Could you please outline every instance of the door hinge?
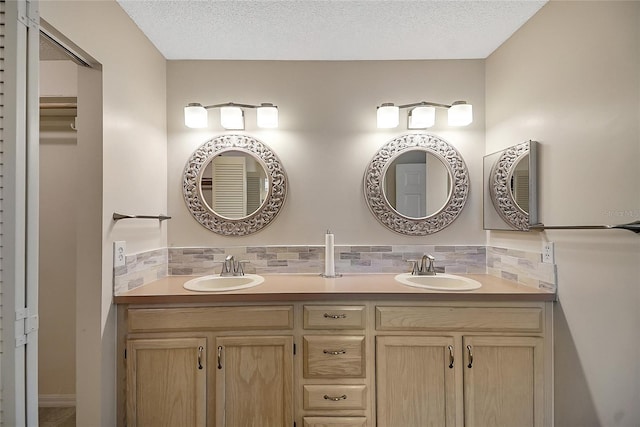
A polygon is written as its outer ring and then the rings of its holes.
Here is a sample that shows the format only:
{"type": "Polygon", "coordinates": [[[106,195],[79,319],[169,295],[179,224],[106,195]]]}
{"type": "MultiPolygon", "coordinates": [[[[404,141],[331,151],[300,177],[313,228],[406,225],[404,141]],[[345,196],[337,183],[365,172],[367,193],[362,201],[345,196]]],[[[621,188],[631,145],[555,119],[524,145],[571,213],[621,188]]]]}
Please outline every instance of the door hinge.
{"type": "Polygon", "coordinates": [[[39,26],[39,14],[38,1],[26,0],[27,6],[27,12],[28,26],[37,29],[39,26]]]}
{"type": "Polygon", "coordinates": [[[37,331],[39,327],[39,319],[37,314],[29,315],[29,308],[21,308],[16,311],[15,326],[15,338],[16,342],[15,346],[19,347],[27,344],[28,335],[37,331]]]}

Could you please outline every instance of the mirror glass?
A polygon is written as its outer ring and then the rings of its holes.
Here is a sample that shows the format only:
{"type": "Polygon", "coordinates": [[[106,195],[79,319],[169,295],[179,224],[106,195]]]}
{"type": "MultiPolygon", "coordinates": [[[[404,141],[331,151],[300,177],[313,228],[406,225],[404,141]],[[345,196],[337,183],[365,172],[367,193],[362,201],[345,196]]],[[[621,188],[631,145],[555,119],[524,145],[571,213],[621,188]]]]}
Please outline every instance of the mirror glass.
{"type": "Polygon", "coordinates": [[[274,152],[262,142],[248,135],[225,134],[207,141],[197,148],[187,160],[183,174],[182,190],[186,206],[193,218],[204,227],[215,233],[227,236],[245,236],[259,231],[271,223],[282,209],[287,195],[287,177],[283,166],[274,152]]]}
{"type": "Polygon", "coordinates": [[[369,209],[380,223],[391,230],[405,235],[422,236],[438,232],[450,225],[458,217],[465,205],[469,191],[469,176],[465,162],[458,151],[446,141],[434,135],[423,133],[418,133],[400,136],[388,142],[378,150],[365,171],[364,182],[365,200],[369,209]]]}
{"type": "Polygon", "coordinates": [[[529,226],[537,223],[537,144],[534,140],[526,142],[509,147],[501,151],[485,156],[483,168],[484,172],[483,222],[485,230],[510,230],[529,231],[529,226]]]}
{"type": "Polygon", "coordinates": [[[513,173],[509,181],[509,189],[517,207],[527,214],[529,213],[529,154],[524,154],[517,162],[514,166],[513,173]]]}
{"type": "Polygon", "coordinates": [[[388,203],[400,214],[412,218],[425,218],[436,213],[444,207],[449,197],[451,190],[451,175],[442,160],[433,153],[419,149],[414,149],[403,153],[398,156],[389,164],[384,173],[384,195],[388,203]]]}
{"type": "Polygon", "coordinates": [[[261,162],[250,154],[234,150],[229,150],[221,153],[212,158],[205,166],[200,181],[202,197],[207,206],[218,215],[225,218],[237,219],[246,217],[256,212],[262,205],[266,199],[269,191],[269,184],[266,172],[261,162]]]}

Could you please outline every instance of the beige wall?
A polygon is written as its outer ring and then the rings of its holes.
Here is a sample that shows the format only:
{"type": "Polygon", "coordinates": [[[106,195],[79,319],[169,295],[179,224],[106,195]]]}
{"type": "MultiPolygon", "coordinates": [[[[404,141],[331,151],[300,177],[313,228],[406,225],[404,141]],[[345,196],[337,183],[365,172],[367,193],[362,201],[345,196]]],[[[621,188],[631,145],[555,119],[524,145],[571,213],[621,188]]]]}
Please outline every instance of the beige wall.
{"type": "MultiPolygon", "coordinates": [[[[540,220],[548,225],[616,224],[640,219],[640,2],[557,2],[553,1],[545,6],[486,61],[487,124],[487,153],[530,139],[540,141],[540,220]]],[[[640,424],[640,343],[637,338],[640,322],[640,237],[627,231],[547,231],[543,235],[489,232],[489,243],[507,247],[540,250],[543,240],[556,242],[559,299],[555,312],[555,417],[557,427],[616,426],[636,426],[640,424]]]]}
{"type": "MultiPolygon", "coordinates": [[[[40,217],[39,264],[39,347],[38,384],[40,396],[51,400],[70,399],[75,397],[75,371],[76,237],[76,212],[79,205],[77,197],[77,144],[75,132],[70,129],[64,132],[49,131],[41,134],[40,143],[40,196],[39,213],[40,217]]],[[[40,96],[77,96],[77,65],[69,61],[40,61],[40,96]]]]}
{"type": "Polygon", "coordinates": [[[484,244],[485,234],[482,230],[482,200],[481,185],[484,148],[484,60],[462,60],[454,61],[303,62],[172,61],[168,62],[168,182],[169,206],[173,218],[169,227],[169,246],[302,245],[323,244],[324,234],[328,228],[334,232],[337,245],[402,244],[484,244]],[[445,110],[437,111],[436,125],[428,131],[441,137],[458,149],[465,160],[471,177],[471,192],[466,206],[459,219],[443,231],[427,237],[408,237],[392,232],[377,222],[366,206],[363,194],[363,174],[374,153],[388,141],[407,132],[404,111],[399,129],[377,130],[376,125],[376,107],[384,102],[409,103],[423,100],[446,103],[462,99],[474,104],[474,122],[470,127],[458,128],[447,127],[445,110]],[[274,150],[282,162],[288,175],[289,193],[283,210],[273,223],[258,233],[245,237],[222,237],[207,230],[194,220],[187,210],[182,196],[181,178],[186,161],[194,150],[208,139],[226,133],[219,125],[219,110],[210,110],[210,128],[203,130],[186,129],[183,120],[183,107],[190,102],[199,102],[205,105],[230,101],[244,103],[272,102],[279,106],[280,124],[277,130],[260,130],[255,127],[255,111],[246,111],[246,133],[258,138],[274,150]]]}
{"type": "Polygon", "coordinates": [[[115,340],[115,307],[111,304],[113,290],[112,241],[127,240],[127,252],[132,253],[166,246],[166,226],[154,221],[132,221],[113,224],[111,218],[114,211],[135,214],[166,212],[166,61],[136,27],[115,1],[45,1],[40,4],[41,17],[103,65],[102,72],[83,70],[79,76],[79,86],[92,93],[92,99],[100,101],[99,105],[87,105],[85,112],[88,121],[96,111],[102,118],[102,130],[97,126],[86,130],[84,142],[78,135],[80,181],[83,206],[78,209],[79,245],[79,251],[77,322],[77,381],[78,425],[115,425],[115,371],[116,363],[115,340]]]}

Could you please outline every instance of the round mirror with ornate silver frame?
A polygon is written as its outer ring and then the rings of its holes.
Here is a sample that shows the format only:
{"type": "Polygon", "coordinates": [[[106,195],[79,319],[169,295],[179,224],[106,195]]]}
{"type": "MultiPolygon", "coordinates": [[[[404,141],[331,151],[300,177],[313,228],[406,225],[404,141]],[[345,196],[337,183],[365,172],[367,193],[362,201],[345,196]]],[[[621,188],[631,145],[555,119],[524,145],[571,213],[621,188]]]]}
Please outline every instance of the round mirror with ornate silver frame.
{"type": "Polygon", "coordinates": [[[183,195],[189,212],[204,227],[216,233],[228,236],[242,236],[255,233],[271,223],[280,211],[285,201],[287,190],[287,178],[281,162],[272,150],[263,143],[253,137],[242,135],[223,135],[209,140],[196,149],[187,162],[183,175],[183,195]],[[224,195],[224,201],[212,194],[217,187],[221,187],[220,194],[224,195]],[[217,175],[212,170],[222,162],[221,172],[217,175]]]}
{"type": "MultiPolygon", "coordinates": [[[[390,141],[377,151],[366,169],[364,179],[364,190],[366,203],[373,214],[379,222],[388,228],[398,233],[408,235],[421,236],[435,233],[450,225],[460,214],[467,200],[469,189],[469,177],[466,165],[458,151],[448,143],[437,136],[426,134],[411,134],[398,137],[390,141]],[[385,189],[386,175],[389,171],[392,164],[403,155],[415,151],[424,152],[440,161],[439,169],[443,166],[447,173],[442,175],[448,177],[443,185],[447,186],[445,190],[441,188],[433,189],[440,193],[446,192],[447,196],[440,208],[424,216],[418,217],[414,214],[402,213],[397,209],[398,205],[388,200],[385,189]]],[[[426,193],[430,192],[427,182],[426,185],[426,193]]]]}
{"type": "Polygon", "coordinates": [[[489,191],[492,203],[500,217],[515,230],[528,231],[530,226],[532,217],[536,216],[537,202],[535,198],[536,190],[536,170],[535,166],[536,154],[536,143],[532,141],[526,141],[503,150],[491,169],[489,176],[489,191]]]}

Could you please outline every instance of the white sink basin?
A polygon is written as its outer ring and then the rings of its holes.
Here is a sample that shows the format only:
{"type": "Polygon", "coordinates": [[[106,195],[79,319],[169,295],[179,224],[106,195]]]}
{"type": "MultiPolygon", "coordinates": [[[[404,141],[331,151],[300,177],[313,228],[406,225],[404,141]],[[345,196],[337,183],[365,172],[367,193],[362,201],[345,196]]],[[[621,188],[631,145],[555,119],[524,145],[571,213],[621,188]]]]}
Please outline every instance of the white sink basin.
{"type": "Polygon", "coordinates": [[[200,277],[188,281],[182,286],[186,289],[194,291],[207,292],[218,292],[236,290],[248,288],[255,286],[263,282],[264,278],[261,276],[253,274],[246,274],[242,276],[226,276],[212,275],[200,277]]]}
{"type": "Polygon", "coordinates": [[[404,273],[395,276],[395,280],[405,285],[415,287],[433,290],[448,291],[465,291],[477,289],[482,286],[480,282],[469,278],[448,274],[437,274],[433,276],[426,276],[412,275],[409,273],[404,273]]]}

